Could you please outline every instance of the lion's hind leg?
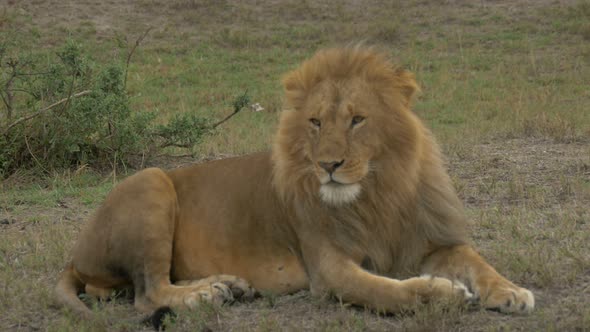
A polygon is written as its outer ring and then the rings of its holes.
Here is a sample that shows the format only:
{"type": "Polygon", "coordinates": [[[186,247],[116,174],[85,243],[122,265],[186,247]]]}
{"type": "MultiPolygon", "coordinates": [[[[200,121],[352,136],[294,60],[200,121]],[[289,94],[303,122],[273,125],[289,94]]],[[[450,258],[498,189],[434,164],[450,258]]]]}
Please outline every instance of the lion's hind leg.
{"type": "MultiPolygon", "coordinates": [[[[120,185],[116,187],[107,199],[107,207],[98,215],[98,219],[108,220],[111,228],[108,245],[111,249],[104,260],[111,269],[129,277],[133,284],[135,296],[135,307],[141,312],[151,312],[161,307],[180,308],[192,308],[204,301],[220,304],[233,300],[237,294],[232,293],[232,287],[241,290],[240,285],[248,285],[239,278],[226,276],[222,276],[195,282],[172,284],[170,274],[172,263],[175,228],[179,211],[176,189],[167,174],[158,169],[150,168],[128,178],[120,185]]],[[[108,290],[100,289],[91,289],[104,296],[108,290]]],[[[248,286],[243,286],[245,294],[248,286]]]]}

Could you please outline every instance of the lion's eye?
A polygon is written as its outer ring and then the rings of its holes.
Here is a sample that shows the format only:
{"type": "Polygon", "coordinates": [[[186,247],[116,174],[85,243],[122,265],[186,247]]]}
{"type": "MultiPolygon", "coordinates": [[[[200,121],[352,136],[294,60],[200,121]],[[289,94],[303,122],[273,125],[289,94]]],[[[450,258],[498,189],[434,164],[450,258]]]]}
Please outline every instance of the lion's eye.
{"type": "Polygon", "coordinates": [[[315,118],[312,118],[308,120],[316,127],[319,128],[321,127],[321,121],[315,118]]]}
{"type": "Polygon", "coordinates": [[[362,116],[358,116],[358,115],[353,117],[351,122],[351,126],[354,126],[364,121],[365,119],[366,118],[362,116]]]}

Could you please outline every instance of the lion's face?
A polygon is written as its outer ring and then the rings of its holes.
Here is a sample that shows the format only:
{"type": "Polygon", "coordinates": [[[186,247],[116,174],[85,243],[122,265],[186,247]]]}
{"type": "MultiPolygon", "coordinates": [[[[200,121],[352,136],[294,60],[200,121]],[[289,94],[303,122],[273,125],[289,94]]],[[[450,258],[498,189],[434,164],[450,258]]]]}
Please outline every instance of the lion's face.
{"type": "Polygon", "coordinates": [[[361,80],[350,80],[341,82],[327,81],[320,83],[309,96],[299,115],[300,121],[304,122],[307,138],[304,151],[320,184],[320,196],[323,201],[333,205],[340,205],[354,201],[359,196],[362,187],[360,183],[370,171],[372,158],[377,150],[378,134],[374,125],[376,119],[370,115],[377,113],[379,106],[374,95],[367,85],[361,80]]]}
{"type": "Polygon", "coordinates": [[[273,154],[275,165],[275,183],[283,193],[309,195],[311,190],[316,190],[323,202],[336,206],[352,203],[359,198],[367,183],[366,179],[385,168],[392,169],[391,164],[400,165],[402,160],[408,160],[408,153],[412,153],[415,140],[415,125],[411,123],[409,104],[417,86],[411,74],[390,64],[385,57],[377,53],[353,49],[321,51],[297,69],[287,74],[284,80],[287,110],[282,113],[273,154]]]}

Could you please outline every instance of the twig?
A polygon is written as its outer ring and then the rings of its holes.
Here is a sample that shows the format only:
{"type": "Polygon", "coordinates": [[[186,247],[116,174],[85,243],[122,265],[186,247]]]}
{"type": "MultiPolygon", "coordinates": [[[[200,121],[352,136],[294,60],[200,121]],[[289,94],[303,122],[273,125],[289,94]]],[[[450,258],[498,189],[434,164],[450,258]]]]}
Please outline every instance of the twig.
{"type": "Polygon", "coordinates": [[[126,88],[127,79],[128,75],[128,70],[131,59],[136,49],[140,44],[143,40],[153,28],[154,27],[148,27],[144,33],[136,40],[134,45],[127,55],[125,70],[124,83],[124,88],[126,88]]]}
{"type": "Polygon", "coordinates": [[[0,91],[0,97],[1,97],[4,104],[6,105],[8,113],[10,103],[8,101],[5,97],[3,93],[2,95],[2,91],[0,91]]]}
{"type": "Polygon", "coordinates": [[[223,119],[220,121],[216,123],[211,126],[211,129],[214,129],[228,120],[239,112],[242,108],[241,108],[236,111],[235,111],[231,114],[227,116],[223,119]]]}
{"type": "Polygon", "coordinates": [[[3,101],[6,106],[7,111],[6,116],[7,114],[7,121],[11,121],[14,109],[13,104],[14,98],[14,94],[12,90],[12,84],[14,83],[14,79],[18,76],[17,69],[19,63],[17,60],[11,59],[6,64],[11,68],[11,72],[10,76],[6,82],[4,88],[6,94],[6,98],[2,96],[3,101]]]}
{"type": "Polygon", "coordinates": [[[249,102],[250,101],[246,90],[243,95],[239,96],[234,102],[234,112],[215,124],[211,125],[210,129],[214,129],[228,120],[232,117],[234,116],[244,108],[246,107],[249,102]]]}
{"type": "Polygon", "coordinates": [[[40,162],[32,151],[31,149],[26,135],[24,135],[24,138],[27,149],[29,153],[40,168],[41,167],[46,173],[50,173],[49,172],[40,162]]]}
{"type": "Polygon", "coordinates": [[[144,149],[142,152],[142,156],[140,165],[140,169],[143,169],[145,165],[144,162],[145,164],[146,153],[144,149]]]}
{"type": "Polygon", "coordinates": [[[84,90],[86,91],[79,92],[68,97],[60,100],[44,108],[43,108],[36,112],[24,117],[22,117],[12,123],[6,127],[3,133],[4,134],[8,133],[8,131],[17,125],[24,121],[26,121],[38,116],[43,113],[50,109],[62,104],[66,102],[72,98],[79,97],[86,95],[92,92],[90,91],[92,90],[84,90]]]}
{"type": "Polygon", "coordinates": [[[117,156],[118,152],[116,150],[114,154],[113,168],[112,175],[113,173],[113,187],[116,183],[117,173],[117,156]]]}

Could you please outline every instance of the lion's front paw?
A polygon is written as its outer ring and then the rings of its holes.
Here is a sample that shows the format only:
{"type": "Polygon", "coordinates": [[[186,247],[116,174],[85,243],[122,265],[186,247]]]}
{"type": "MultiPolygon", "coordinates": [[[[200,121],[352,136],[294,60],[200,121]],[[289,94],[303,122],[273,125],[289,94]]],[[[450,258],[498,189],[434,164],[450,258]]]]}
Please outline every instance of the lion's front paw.
{"type": "Polygon", "coordinates": [[[455,297],[459,299],[467,301],[473,299],[474,295],[464,284],[459,281],[440,277],[433,277],[429,275],[423,275],[419,278],[428,281],[428,285],[429,291],[435,295],[446,297],[455,297]]]}
{"type": "Polygon", "coordinates": [[[497,310],[504,313],[529,313],[534,309],[535,303],[534,297],[531,291],[512,285],[506,285],[492,288],[484,299],[482,299],[482,305],[487,309],[497,310]]]}

